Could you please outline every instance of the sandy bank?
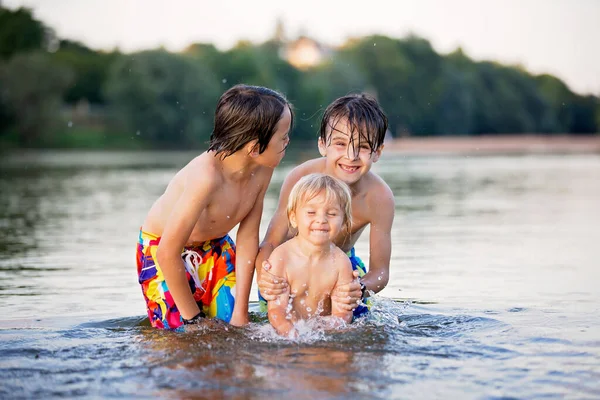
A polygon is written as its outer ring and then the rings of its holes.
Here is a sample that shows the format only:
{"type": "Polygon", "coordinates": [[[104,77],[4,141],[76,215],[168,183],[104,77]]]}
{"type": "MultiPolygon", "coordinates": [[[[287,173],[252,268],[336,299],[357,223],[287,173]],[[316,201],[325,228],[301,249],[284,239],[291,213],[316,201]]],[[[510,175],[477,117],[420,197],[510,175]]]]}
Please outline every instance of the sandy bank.
{"type": "Polygon", "coordinates": [[[543,136],[528,135],[524,136],[495,136],[473,137],[453,137],[445,138],[439,137],[417,138],[402,138],[386,141],[385,152],[417,154],[455,153],[464,154],[496,154],[559,153],[600,153],[600,135],[579,137],[569,136],[543,136]]]}

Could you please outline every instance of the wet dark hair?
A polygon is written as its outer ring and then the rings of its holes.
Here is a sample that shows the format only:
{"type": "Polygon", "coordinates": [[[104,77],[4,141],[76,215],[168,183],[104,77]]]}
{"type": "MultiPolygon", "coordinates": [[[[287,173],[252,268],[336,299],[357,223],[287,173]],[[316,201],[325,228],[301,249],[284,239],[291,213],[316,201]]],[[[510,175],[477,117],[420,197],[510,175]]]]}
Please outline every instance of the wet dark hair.
{"type": "Polygon", "coordinates": [[[291,117],[290,131],[293,124],[293,111],[291,105],[281,93],[264,87],[239,84],[229,89],[220,97],[215,111],[214,128],[210,138],[208,151],[214,151],[223,158],[231,155],[241,149],[250,142],[256,139],[259,153],[264,152],[276,130],[276,125],[280,120],[286,106],[290,109],[291,117]]]}
{"type": "Polygon", "coordinates": [[[350,129],[350,145],[360,147],[362,140],[366,140],[370,147],[372,152],[376,152],[383,143],[388,126],[388,120],[377,101],[371,96],[364,94],[350,94],[337,99],[327,107],[322,119],[320,129],[320,138],[325,145],[329,145],[330,141],[328,135],[328,131],[333,129],[340,120],[346,119],[350,129]],[[358,143],[354,145],[354,133],[358,131],[358,143]]]}

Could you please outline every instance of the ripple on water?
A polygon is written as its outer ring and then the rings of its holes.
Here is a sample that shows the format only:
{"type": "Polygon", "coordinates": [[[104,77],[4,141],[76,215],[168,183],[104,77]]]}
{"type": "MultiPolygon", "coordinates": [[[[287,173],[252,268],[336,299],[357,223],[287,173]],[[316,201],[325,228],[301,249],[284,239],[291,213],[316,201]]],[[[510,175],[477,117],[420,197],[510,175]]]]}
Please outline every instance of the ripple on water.
{"type": "MultiPolygon", "coordinates": [[[[391,398],[396,390],[403,389],[403,393],[416,395],[426,389],[423,385],[433,379],[457,383],[453,390],[458,393],[478,387],[490,389],[495,385],[514,388],[514,394],[528,395],[513,382],[526,382],[530,385],[549,385],[563,389],[583,376],[575,372],[593,359],[593,355],[578,356],[563,349],[572,349],[573,344],[537,336],[524,338],[523,345],[510,348],[502,344],[503,335],[511,326],[493,318],[438,310],[431,307],[375,297],[370,315],[344,328],[327,332],[311,321],[299,323],[300,337],[294,341],[280,337],[268,323],[265,315],[253,312],[250,327],[238,328],[211,319],[178,332],[157,330],[150,327],[145,316],[85,322],[69,327],[57,320],[57,327],[20,328],[16,326],[0,329],[2,360],[0,372],[5,378],[0,397],[35,396],[186,397],[210,393],[217,397],[260,397],[266,394],[275,397],[363,397],[367,394],[377,398],[391,398]],[[577,363],[572,369],[564,371],[544,366],[552,357],[577,363]],[[468,378],[481,368],[488,371],[488,381],[470,382],[468,378]],[[534,346],[550,346],[555,353],[530,355],[526,352],[534,346]]],[[[588,384],[581,393],[593,393],[593,384],[588,384]]]]}

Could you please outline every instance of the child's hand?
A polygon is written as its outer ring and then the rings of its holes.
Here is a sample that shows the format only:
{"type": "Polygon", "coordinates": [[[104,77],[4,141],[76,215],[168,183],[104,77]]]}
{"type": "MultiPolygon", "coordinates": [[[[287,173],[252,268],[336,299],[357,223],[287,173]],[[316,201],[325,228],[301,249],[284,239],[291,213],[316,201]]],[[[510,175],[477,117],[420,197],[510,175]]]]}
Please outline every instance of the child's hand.
{"type": "Polygon", "coordinates": [[[287,336],[290,339],[297,339],[299,337],[299,333],[297,329],[294,326],[289,332],[287,336]]]}
{"type": "MultiPolygon", "coordinates": [[[[268,271],[272,268],[268,261],[264,261],[262,265],[263,269],[260,279],[257,283],[259,288],[260,294],[268,301],[272,301],[276,300],[278,296],[286,292],[288,285],[287,281],[284,278],[273,275],[268,271]]],[[[360,286],[359,291],[360,293],[360,286]]]]}
{"type": "Polygon", "coordinates": [[[361,288],[358,278],[358,271],[354,271],[353,274],[356,279],[350,282],[345,284],[341,284],[336,287],[331,295],[340,306],[344,309],[348,311],[353,311],[360,303],[362,299],[362,295],[361,288]]]}

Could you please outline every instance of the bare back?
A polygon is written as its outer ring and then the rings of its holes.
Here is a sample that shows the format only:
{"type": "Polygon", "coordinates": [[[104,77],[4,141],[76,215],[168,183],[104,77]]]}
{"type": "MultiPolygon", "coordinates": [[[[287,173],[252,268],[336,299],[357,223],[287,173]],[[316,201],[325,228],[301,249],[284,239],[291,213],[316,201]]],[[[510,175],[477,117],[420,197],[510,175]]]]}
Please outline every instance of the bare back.
{"type": "Polygon", "coordinates": [[[242,179],[234,179],[228,178],[223,174],[219,158],[210,153],[205,152],[191,161],[175,175],[169,183],[165,191],[153,204],[142,226],[143,230],[161,237],[168,219],[174,209],[182,206],[182,198],[185,198],[186,191],[192,190],[194,185],[199,185],[204,178],[213,180],[211,193],[207,193],[208,199],[207,205],[200,213],[186,245],[200,244],[208,240],[223,237],[248,215],[261,191],[269,183],[272,172],[269,168],[259,167],[247,177],[242,179]]]}

